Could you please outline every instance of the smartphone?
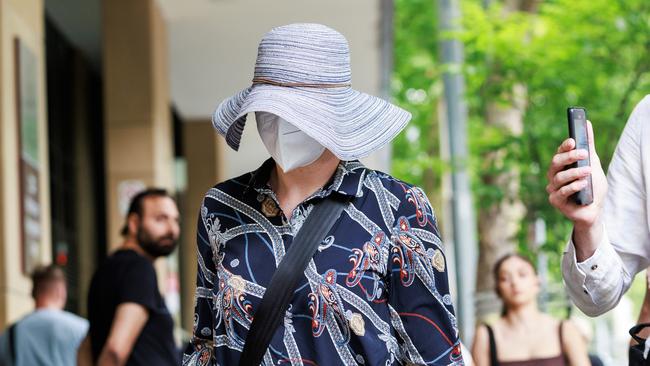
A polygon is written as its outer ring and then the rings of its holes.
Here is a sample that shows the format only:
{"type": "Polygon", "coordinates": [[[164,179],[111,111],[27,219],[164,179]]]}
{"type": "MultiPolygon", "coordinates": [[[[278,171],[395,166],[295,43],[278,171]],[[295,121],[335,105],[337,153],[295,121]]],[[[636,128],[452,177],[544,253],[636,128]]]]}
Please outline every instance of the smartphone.
{"type": "MultiPolygon", "coordinates": [[[[575,140],[576,144],[576,149],[582,149],[587,150],[590,155],[587,128],[587,123],[586,110],[581,107],[569,107],[567,110],[569,136],[575,140]]],[[[588,180],[588,185],[580,191],[573,194],[570,198],[578,205],[590,205],[593,201],[593,193],[592,178],[590,174],[586,179],[588,180]]],[[[582,167],[590,165],[590,157],[588,156],[587,158],[571,164],[570,168],[582,167]]]]}

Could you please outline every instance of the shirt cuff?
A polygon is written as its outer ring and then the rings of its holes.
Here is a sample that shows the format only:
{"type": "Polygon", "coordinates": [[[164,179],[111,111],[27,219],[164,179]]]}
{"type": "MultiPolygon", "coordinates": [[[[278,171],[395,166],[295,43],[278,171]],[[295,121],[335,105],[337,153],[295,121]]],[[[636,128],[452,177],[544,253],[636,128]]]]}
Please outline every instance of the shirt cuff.
{"type": "Polygon", "coordinates": [[[620,269],[622,265],[619,256],[610,243],[607,233],[603,229],[603,237],[596,250],[592,256],[581,262],[577,262],[575,247],[571,238],[568,243],[562,261],[562,269],[567,289],[571,297],[579,308],[588,315],[598,315],[614,306],[616,301],[612,296],[620,282],[620,269]]]}

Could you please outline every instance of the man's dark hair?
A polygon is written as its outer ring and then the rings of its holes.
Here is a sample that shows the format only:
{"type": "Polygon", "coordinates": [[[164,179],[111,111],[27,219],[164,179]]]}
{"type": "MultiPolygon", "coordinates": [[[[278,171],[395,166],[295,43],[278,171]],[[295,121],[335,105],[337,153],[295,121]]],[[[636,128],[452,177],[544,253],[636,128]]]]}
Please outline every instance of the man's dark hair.
{"type": "Polygon", "coordinates": [[[31,275],[32,283],[33,284],[32,291],[32,297],[35,299],[40,295],[50,289],[52,285],[58,282],[62,282],[65,283],[65,275],[62,269],[56,265],[52,264],[47,266],[39,266],[34,269],[31,275]]]}
{"type": "Polygon", "coordinates": [[[149,188],[136,194],[132,199],[130,203],[129,209],[126,215],[125,219],[125,223],[121,231],[121,235],[124,237],[127,236],[129,231],[128,226],[128,219],[131,214],[135,213],[138,217],[142,217],[143,211],[143,202],[146,198],[151,197],[171,197],[165,189],[159,188],[149,188]]]}

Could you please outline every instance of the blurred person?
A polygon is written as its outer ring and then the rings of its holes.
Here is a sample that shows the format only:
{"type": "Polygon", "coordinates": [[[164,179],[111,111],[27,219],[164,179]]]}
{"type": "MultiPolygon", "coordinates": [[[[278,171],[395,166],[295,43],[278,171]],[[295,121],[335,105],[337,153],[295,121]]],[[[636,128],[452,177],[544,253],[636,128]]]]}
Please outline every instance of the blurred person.
{"type": "Polygon", "coordinates": [[[179,353],[173,338],[173,320],[160,293],[154,263],[157,258],[171,254],[176,247],[179,236],[179,213],[175,202],[164,189],[150,188],[135,195],[131,202],[122,232],[124,241],[119,248],[102,263],[93,276],[88,295],[88,312],[90,324],[89,334],[79,352],[80,365],[154,365],[159,366],[180,364],[179,353]]]}
{"type": "Polygon", "coordinates": [[[570,320],[558,320],[540,311],[536,300],[540,290],[540,282],[533,264],[526,258],[517,254],[507,254],[495,263],[493,274],[496,285],[496,292],[503,303],[503,313],[492,326],[485,324],[478,327],[472,349],[474,360],[477,366],[530,366],[534,365],[545,366],[590,366],[585,342],[575,325],[570,320]]]}
{"type": "Polygon", "coordinates": [[[252,86],[221,103],[213,115],[213,125],[234,150],[238,148],[247,114],[255,112],[258,132],[271,157],[257,170],[216,185],[204,197],[197,230],[198,266],[194,335],[184,357],[184,365],[237,365],[280,364],[329,365],[462,364],[457,325],[448,286],[445,258],[433,211],[423,190],[368,168],[357,160],[388,144],[408,123],[411,114],[387,102],[352,89],[347,39],[335,30],[319,24],[294,24],[275,28],[261,38],[252,86]],[[305,253],[305,265],[285,271],[284,263],[292,263],[293,253],[305,253]],[[288,302],[265,314],[266,303],[283,298],[288,302]],[[323,209],[338,201],[342,211],[325,215],[323,209]],[[298,285],[275,281],[278,271],[284,279],[289,273],[298,285]],[[325,226],[321,236],[299,241],[321,226],[325,226]],[[273,320],[278,324],[260,330],[257,326],[273,320]],[[325,220],[316,222],[309,219],[322,216],[325,220]]]}
{"type": "Polygon", "coordinates": [[[594,135],[592,124],[588,122],[589,151],[575,149],[575,141],[569,138],[562,142],[552,160],[547,173],[549,202],[573,222],[573,231],[562,261],[562,270],[568,293],[579,308],[588,316],[597,316],[615,307],[624,293],[628,290],[635,275],[650,265],[650,217],[648,187],[650,180],[650,148],[650,96],[646,96],[635,107],[629,118],[621,136],[610,164],[606,178],[594,146],[594,135]],[[593,204],[580,207],[569,198],[572,194],[586,187],[588,174],[592,174],[593,194],[593,204]],[[569,165],[590,156],[591,166],[566,169],[569,165]]]}
{"type": "Polygon", "coordinates": [[[31,275],[32,283],[32,296],[35,302],[35,310],[8,328],[0,337],[0,364],[10,366],[38,366],[42,365],[55,366],[64,365],[71,366],[76,364],[76,352],[88,329],[88,322],[79,316],[63,310],[67,299],[67,287],[64,272],[56,265],[38,266],[31,275]]]}

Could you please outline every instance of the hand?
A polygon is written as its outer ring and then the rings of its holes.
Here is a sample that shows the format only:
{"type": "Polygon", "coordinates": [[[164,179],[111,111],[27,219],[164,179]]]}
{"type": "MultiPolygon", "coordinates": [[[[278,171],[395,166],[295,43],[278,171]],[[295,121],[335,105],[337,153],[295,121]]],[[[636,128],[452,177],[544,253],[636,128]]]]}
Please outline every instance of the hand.
{"type": "Polygon", "coordinates": [[[607,181],[598,156],[595,149],[592,123],[587,120],[588,130],[590,166],[566,169],[568,165],[588,157],[587,151],[581,150],[574,150],[576,143],[572,138],[566,139],[559,147],[553,157],[547,173],[549,183],[546,188],[549,195],[549,202],[574,223],[574,242],[576,246],[578,260],[580,261],[590,257],[600,241],[602,231],[599,220],[607,189],[607,181]],[[587,186],[589,173],[592,177],[593,195],[593,204],[583,206],[576,204],[570,199],[571,195],[579,191],[587,186]]]}

